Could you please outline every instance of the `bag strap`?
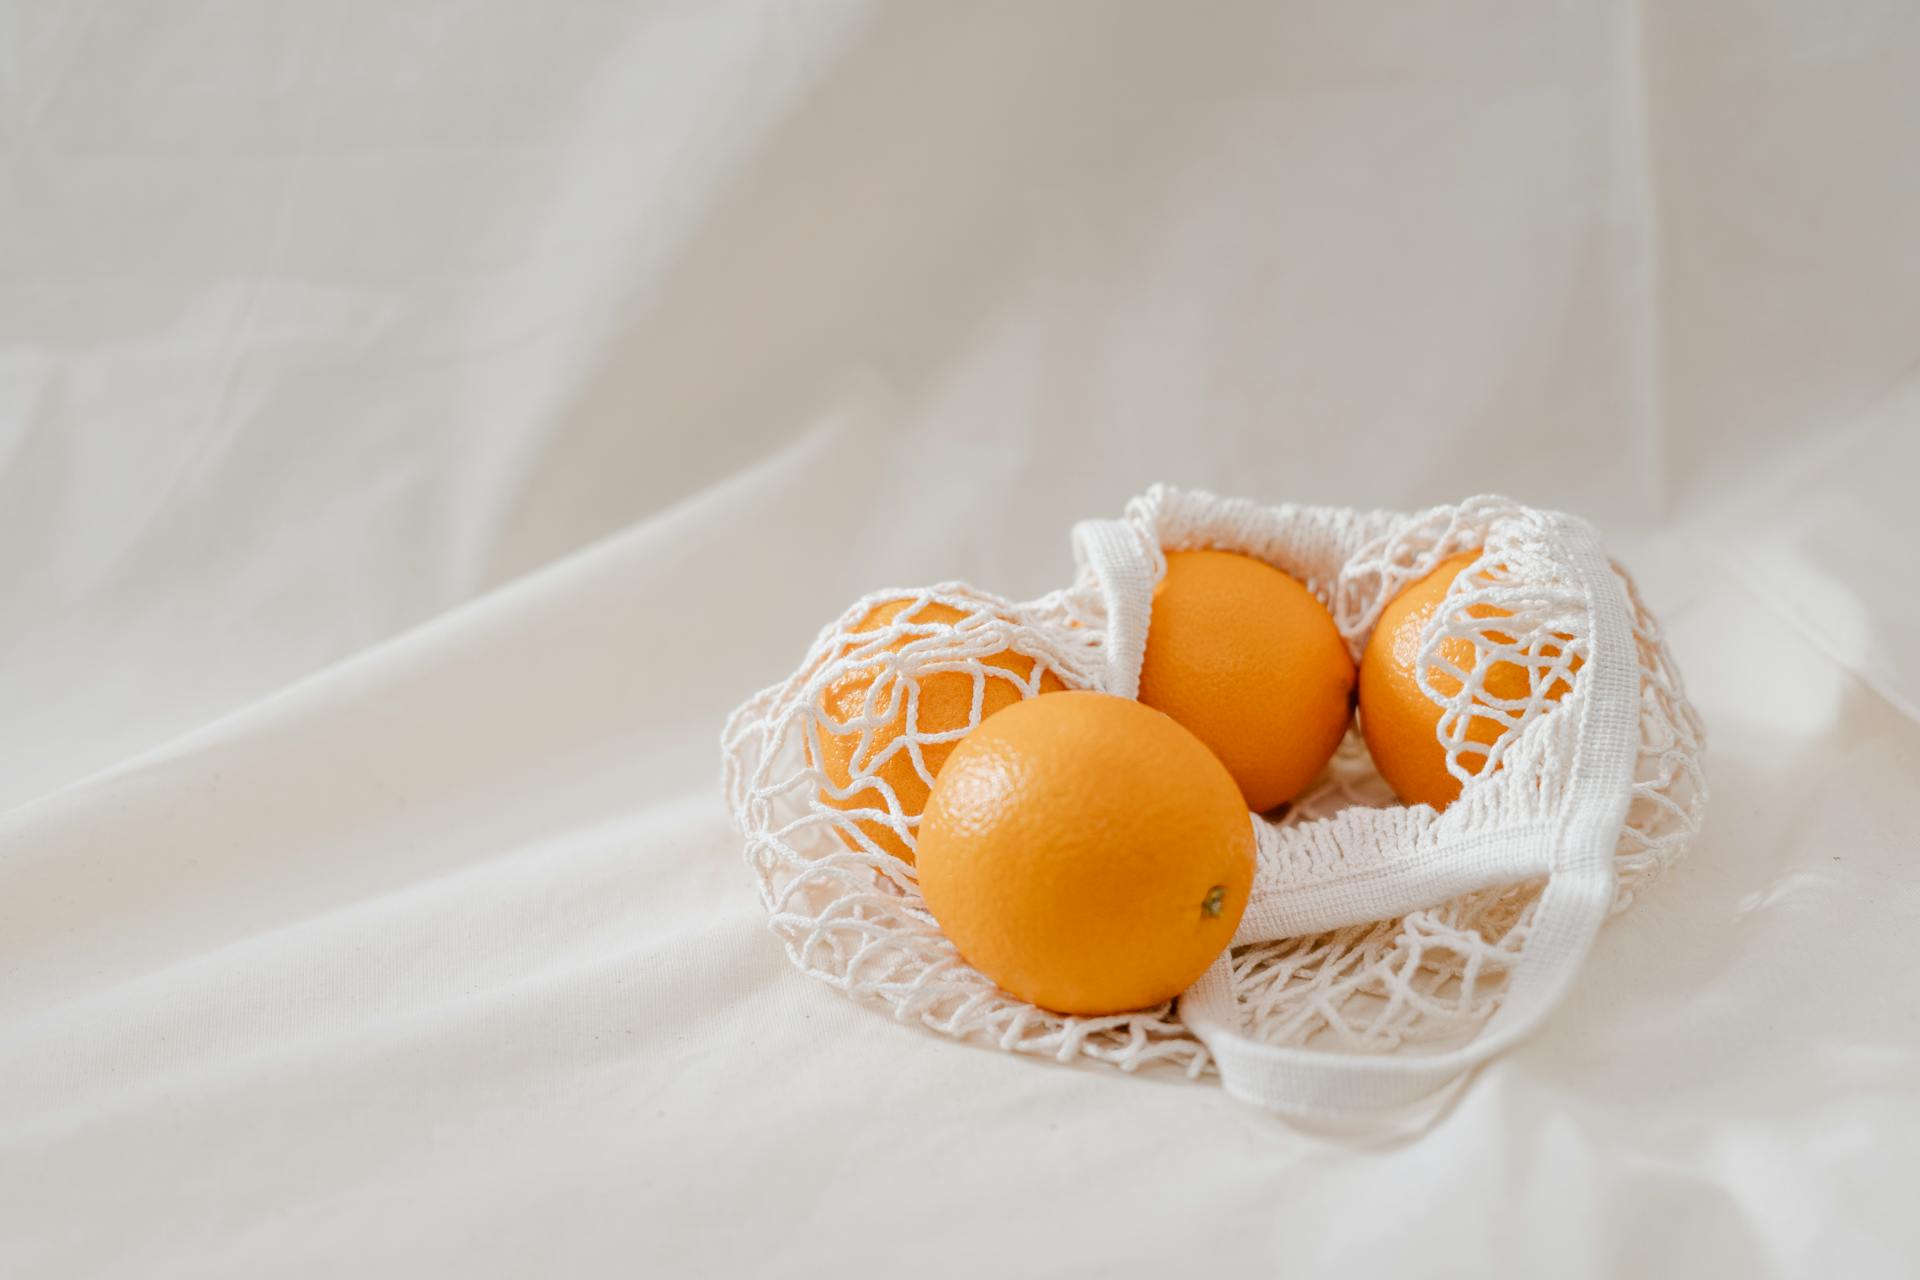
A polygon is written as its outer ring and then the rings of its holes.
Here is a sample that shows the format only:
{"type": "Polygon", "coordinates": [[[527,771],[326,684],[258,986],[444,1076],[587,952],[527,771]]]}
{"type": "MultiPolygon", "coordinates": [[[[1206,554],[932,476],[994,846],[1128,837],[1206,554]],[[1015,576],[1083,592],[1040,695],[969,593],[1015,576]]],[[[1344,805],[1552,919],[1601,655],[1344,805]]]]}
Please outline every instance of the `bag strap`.
{"type": "MultiPolygon", "coordinates": [[[[1614,857],[1629,798],[1638,740],[1639,671],[1626,591],[1589,525],[1562,515],[1551,530],[1557,557],[1574,572],[1590,605],[1589,696],[1569,710],[1579,716],[1571,784],[1562,810],[1549,825],[1531,824],[1478,854],[1512,866],[1512,882],[1546,869],[1548,878],[1502,1005],[1474,1040],[1453,1050],[1421,1056],[1329,1052],[1269,1044],[1244,1035],[1239,1007],[1233,997],[1229,954],[1224,954],[1179,1001],[1179,1016],[1212,1053],[1230,1095],[1290,1115],[1338,1120],[1375,1116],[1407,1107],[1436,1093],[1532,1032],[1566,993],[1614,899],[1614,857]]],[[[1110,618],[1109,673],[1111,692],[1135,695],[1154,578],[1139,531],[1118,521],[1082,523],[1075,531],[1077,550],[1099,580],[1110,618]]],[[[1378,867],[1354,872],[1379,877],[1378,867]]]]}
{"type": "Polygon", "coordinates": [[[1098,584],[1108,619],[1104,642],[1106,657],[1106,692],[1130,699],[1136,698],[1150,619],[1152,594],[1164,571],[1164,556],[1139,527],[1125,520],[1086,520],[1073,526],[1075,556],[1082,569],[1090,571],[1098,584]]]}

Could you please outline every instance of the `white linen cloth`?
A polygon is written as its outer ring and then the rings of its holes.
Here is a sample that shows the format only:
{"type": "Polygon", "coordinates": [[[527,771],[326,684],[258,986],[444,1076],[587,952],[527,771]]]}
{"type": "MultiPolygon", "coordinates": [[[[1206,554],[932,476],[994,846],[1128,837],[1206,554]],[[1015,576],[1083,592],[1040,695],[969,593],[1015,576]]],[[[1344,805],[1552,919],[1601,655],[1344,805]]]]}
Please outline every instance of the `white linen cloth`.
{"type": "Polygon", "coordinates": [[[1919,15],[1903,5],[1691,6],[987,5],[44,4],[6,0],[0,14],[0,1275],[999,1274],[1341,1272],[1903,1276],[1920,1266],[1920,1042],[1909,977],[1920,960],[1920,690],[1911,479],[1920,460],[1919,15]],[[1250,1111],[1209,1084],[1058,1068],[935,1041],[795,975],[765,929],[718,800],[716,733],[727,708],[789,667],[819,624],[863,590],[959,577],[1022,598],[1066,579],[1069,529],[1157,479],[1256,497],[1410,508],[1490,489],[1594,518],[1658,611],[1710,731],[1708,828],[1690,859],[1609,929],[1556,1017],[1416,1135],[1311,1132],[1250,1111]]]}

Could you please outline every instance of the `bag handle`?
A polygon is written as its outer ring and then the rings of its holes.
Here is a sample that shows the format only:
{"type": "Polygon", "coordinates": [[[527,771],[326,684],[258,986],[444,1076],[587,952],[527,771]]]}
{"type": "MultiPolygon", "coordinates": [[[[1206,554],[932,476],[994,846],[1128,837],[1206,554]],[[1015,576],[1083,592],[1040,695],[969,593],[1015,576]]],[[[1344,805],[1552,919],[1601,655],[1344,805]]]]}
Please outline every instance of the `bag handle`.
{"type": "MultiPolygon", "coordinates": [[[[1544,870],[1549,877],[1502,1005],[1474,1040],[1451,1051],[1416,1057],[1321,1051],[1267,1044],[1245,1035],[1231,984],[1230,956],[1225,953],[1179,1001],[1179,1016],[1212,1053],[1230,1095],[1290,1115],[1337,1120],[1380,1116],[1426,1099],[1532,1032],[1568,990],[1614,900],[1614,854],[1630,797],[1638,737],[1639,672],[1626,592],[1589,525],[1561,515],[1550,530],[1558,559],[1573,571],[1590,606],[1589,696],[1567,710],[1579,717],[1570,789],[1556,818],[1478,837],[1472,855],[1456,841],[1430,848],[1426,857],[1407,865],[1337,864],[1320,872],[1316,901],[1279,896],[1264,908],[1270,926],[1289,920],[1299,934],[1313,931],[1319,913],[1364,901],[1379,919],[1444,900],[1463,875],[1483,884],[1516,881],[1544,870]],[[1379,909],[1386,901],[1405,902],[1397,911],[1379,909]]],[[[1098,580],[1109,613],[1109,691],[1135,697],[1157,570],[1142,531],[1124,521],[1084,522],[1075,528],[1076,552],[1098,580]]]]}
{"type": "Polygon", "coordinates": [[[1165,570],[1164,555],[1139,526],[1124,520],[1090,520],[1078,522],[1073,529],[1075,555],[1081,570],[1091,572],[1098,585],[1107,616],[1104,646],[1106,657],[1105,691],[1129,699],[1136,698],[1150,619],[1153,592],[1165,570]]]}

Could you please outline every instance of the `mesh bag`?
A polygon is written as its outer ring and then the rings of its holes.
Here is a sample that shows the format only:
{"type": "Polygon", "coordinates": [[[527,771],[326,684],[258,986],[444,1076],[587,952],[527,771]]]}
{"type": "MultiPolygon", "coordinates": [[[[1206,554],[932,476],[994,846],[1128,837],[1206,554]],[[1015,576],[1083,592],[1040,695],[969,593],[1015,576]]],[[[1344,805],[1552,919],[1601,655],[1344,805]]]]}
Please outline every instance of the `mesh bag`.
{"type": "Polygon", "coordinates": [[[853,997],[950,1036],[1064,1061],[1083,1058],[1129,1070],[1155,1065],[1218,1078],[1235,1096],[1295,1114],[1337,1117],[1394,1109],[1432,1093],[1527,1033],[1563,994],[1600,924],[1675,860],[1699,826],[1705,795],[1699,765],[1701,730],[1654,620],[1583,521],[1489,496],[1409,515],[1251,502],[1156,486],[1115,519],[1076,526],[1074,584],[1030,602],[1011,602],[958,583],[866,596],[820,633],[797,672],[739,707],[723,731],[725,791],[772,927],[797,967],[853,997]],[[886,847],[912,844],[916,823],[897,793],[907,776],[929,786],[942,751],[980,720],[983,708],[1039,693],[1043,679],[1134,697],[1164,551],[1199,548],[1244,552],[1294,575],[1327,605],[1356,659],[1385,603],[1452,554],[1479,551],[1428,625],[1419,659],[1421,688],[1443,709],[1437,730],[1463,794],[1446,810],[1399,806],[1352,731],[1320,779],[1278,816],[1254,816],[1259,858],[1251,898],[1231,948],[1173,1005],[1102,1018],[1059,1015],[1012,998],[964,962],[925,908],[910,867],[886,847]],[[972,693],[966,725],[921,728],[918,692],[933,676],[972,693]],[[846,785],[837,786],[819,761],[819,733],[857,736],[846,785]],[[1496,696],[1482,681],[1496,662],[1527,671],[1525,696],[1496,696]],[[825,696],[852,677],[862,696],[850,707],[825,696]]]}

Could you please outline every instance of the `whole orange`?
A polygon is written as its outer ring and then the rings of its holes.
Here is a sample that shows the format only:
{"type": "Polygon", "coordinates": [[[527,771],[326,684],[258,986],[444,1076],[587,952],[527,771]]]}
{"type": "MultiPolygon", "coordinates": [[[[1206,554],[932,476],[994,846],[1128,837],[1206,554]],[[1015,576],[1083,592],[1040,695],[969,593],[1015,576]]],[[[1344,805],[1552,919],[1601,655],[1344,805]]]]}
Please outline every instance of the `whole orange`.
{"type": "MultiPolygon", "coordinates": [[[[1383,611],[1364,650],[1359,677],[1359,715],[1363,735],[1378,771],[1404,802],[1444,809],[1459,796],[1463,784],[1446,768],[1446,750],[1437,733],[1444,709],[1421,690],[1416,669],[1423,633],[1456,577],[1479,557],[1479,552],[1467,551],[1444,560],[1426,576],[1405,588],[1383,611]]],[[[1494,699],[1527,699],[1534,676],[1527,666],[1500,659],[1487,670],[1480,687],[1494,699]]],[[[1487,714],[1472,714],[1465,736],[1469,741],[1491,747],[1511,725],[1489,706],[1487,714]]],[[[1443,639],[1436,655],[1463,672],[1474,672],[1480,652],[1469,638],[1456,636],[1443,639]]],[[[1430,671],[1430,684],[1449,697],[1461,689],[1459,678],[1437,666],[1430,671]]],[[[1478,753],[1461,753],[1461,767],[1476,775],[1486,759],[1478,753]]],[[[1472,607],[1471,617],[1510,617],[1507,611],[1487,604],[1472,607]]],[[[1543,696],[1558,701],[1570,686],[1557,676],[1543,696]]],[[[1541,651],[1544,657],[1557,657],[1559,651],[1549,644],[1541,651]]],[[[1490,631],[1490,640],[1509,643],[1510,637],[1490,631]]]]}
{"type": "MultiPolygon", "coordinates": [[[[938,670],[914,677],[896,675],[876,694],[886,664],[876,663],[851,669],[832,680],[819,701],[824,718],[815,732],[816,761],[830,785],[819,790],[821,802],[844,811],[877,810],[912,821],[922,814],[932,783],[973,719],[976,676],[967,670],[938,670]]],[[[861,617],[841,652],[860,644],[863,634],[899,625],[902,632],[883,649],[896,654],[912,643],[951,633],[971,615],[944,603],[903,598],[881,602],[861,617]]],[[[1032,684],[1036,658],[1005,649],[981,659],[981,719],[1023,699],[1032,684]]],[[[911,864],[915,851],[890,823],[877,818],[857,818],[858,829],[881,848],[911,864]]],[[[1051,669],[1042,669],[1037,692],[1054,692],[1066,688],[1051,669]]],[[[855,834],[840,828],[835,831],[850,848],[861,847],[855,834]]]]}
{"type": "Polygon", "coordinates": [[[1014,996],[1066,1014],[1100,1015],[1155,1006],[1185,990],[1229,944],[1247,902],[1256,859],[1252,820],[1229,773],[1197,738],[1170,718],[1131,700],[1094,692],[1066,692],[1009,707],[968,735],[947,760],[927,806],[920,831],[918,880],[929,909],[964,958],[1014,996]]]}
{"type": "Polygon", "coordinates": [[[1202,550],[1167,553],[1167,572],[1155,591],[1139,687],[1139,701],[1166,713],[1188,728],[1221,759],[1240,787],[1248,808],[1262,812],[1297,796],[1331,759],[1350,723],[1356,669],[1329,611],[1298,580],[1256,558],[1229,552],[1202,550]]]}

